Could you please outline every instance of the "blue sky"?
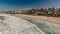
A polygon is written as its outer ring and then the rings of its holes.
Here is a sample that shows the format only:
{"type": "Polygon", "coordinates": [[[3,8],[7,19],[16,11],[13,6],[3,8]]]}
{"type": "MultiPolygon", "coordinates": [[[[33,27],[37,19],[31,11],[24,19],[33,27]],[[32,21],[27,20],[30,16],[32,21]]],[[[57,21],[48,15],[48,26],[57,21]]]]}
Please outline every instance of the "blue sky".
{"type": "Polygon", "coordinates": [[[59,8],[60,6],[60,0],[0,0],[0,11],[3,11],[12,10],[20,8],[45,8],[54,7],[59,8]]]}

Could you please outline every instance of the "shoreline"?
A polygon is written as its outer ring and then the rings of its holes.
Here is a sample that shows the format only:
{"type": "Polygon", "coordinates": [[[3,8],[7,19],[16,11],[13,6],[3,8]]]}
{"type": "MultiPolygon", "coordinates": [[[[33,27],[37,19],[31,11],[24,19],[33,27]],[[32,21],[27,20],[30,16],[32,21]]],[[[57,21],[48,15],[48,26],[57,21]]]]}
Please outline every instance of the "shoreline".
{"type": "Polygon", "coordinates": [[[41,16],[34,16],[30,15],[20,14],[12,14],[10,15],[20,16],[28,18],[38,19],[41,20],[50,22],[58,24],[60,24],[60,18],[53,17],[41,16]]]}

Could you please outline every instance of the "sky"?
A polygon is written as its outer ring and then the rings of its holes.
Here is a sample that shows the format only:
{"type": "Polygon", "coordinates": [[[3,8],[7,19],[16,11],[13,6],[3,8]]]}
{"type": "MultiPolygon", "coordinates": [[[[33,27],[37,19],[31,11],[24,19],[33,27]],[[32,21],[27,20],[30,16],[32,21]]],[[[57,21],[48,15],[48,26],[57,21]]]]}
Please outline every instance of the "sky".
{"type": "Polygon", "coordinates": [[[60,6],[60,0],[0,0],[0,11],[4,11],[17,9],[24,8],[45,8],[54,7],[59,8],[60,6]]]}

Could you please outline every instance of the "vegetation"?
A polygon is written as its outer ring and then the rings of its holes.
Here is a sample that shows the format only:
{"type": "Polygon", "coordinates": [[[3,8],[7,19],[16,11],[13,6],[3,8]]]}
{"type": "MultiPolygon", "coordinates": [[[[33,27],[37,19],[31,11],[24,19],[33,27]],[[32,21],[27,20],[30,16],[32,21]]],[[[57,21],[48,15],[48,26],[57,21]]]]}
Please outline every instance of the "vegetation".
{"type": "Polygon", "coordinates": [[[21,13],[17,12],[20,10],[15,11],[11,11],[8,13],[15,14],[21,14],[19,13],[23,14],[35,15],[39,15],[40,17],[40,15],[49,16],[53,16],[57,17],[60,16],[60,8],[56,9],[58,8],[51,7],[53,8],[47,8],[49,9],[44,8],[46,9],[42,8],[40,9],[36,9],[24,10],[20,12],[21,13]]]}

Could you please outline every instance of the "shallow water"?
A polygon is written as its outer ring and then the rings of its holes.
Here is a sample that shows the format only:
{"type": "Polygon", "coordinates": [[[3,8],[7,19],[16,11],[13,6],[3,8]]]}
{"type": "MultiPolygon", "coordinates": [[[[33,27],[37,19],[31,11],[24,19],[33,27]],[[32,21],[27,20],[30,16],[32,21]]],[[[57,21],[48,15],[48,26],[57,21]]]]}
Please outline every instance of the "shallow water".
{"type": "Polygon", "coordinates": [[[58,24],[53,23],[41,20],[28,18],[23,17],[19,16],[22,18],[28,21],[29,21],[34,24],[38,26],[38,28],[39,28],[46,34],[60,34],[60,25],[58,24]]]}

